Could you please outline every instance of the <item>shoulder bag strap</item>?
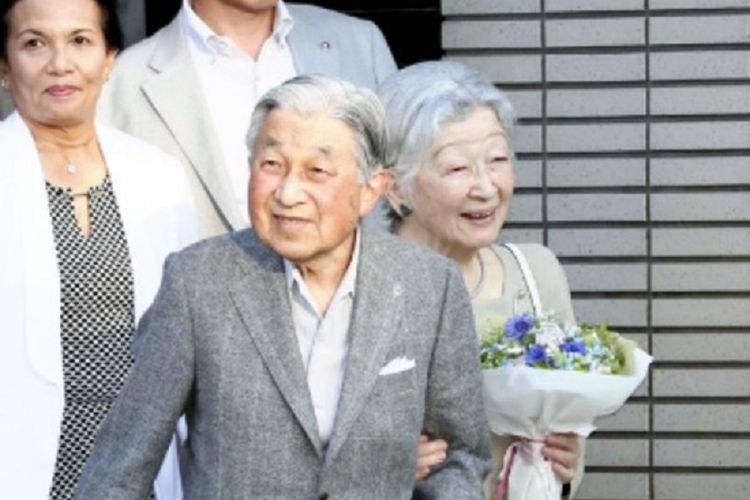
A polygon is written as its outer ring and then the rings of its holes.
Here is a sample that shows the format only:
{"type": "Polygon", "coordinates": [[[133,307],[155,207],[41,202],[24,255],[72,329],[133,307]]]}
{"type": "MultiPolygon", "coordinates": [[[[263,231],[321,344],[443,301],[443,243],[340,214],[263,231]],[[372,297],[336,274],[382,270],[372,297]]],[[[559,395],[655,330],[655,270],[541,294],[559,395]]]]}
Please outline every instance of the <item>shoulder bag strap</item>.
{"type": "Polygon", "coordinates": [[[525,283],[529,291],[533,309],[535,316],[540,317],[542,313],[541,301],[538,290],[537,285],[527,259],[518,247],[513,244],[507,243],[503,245],[509,250],[518,264],[522,274],[525,283]]]}

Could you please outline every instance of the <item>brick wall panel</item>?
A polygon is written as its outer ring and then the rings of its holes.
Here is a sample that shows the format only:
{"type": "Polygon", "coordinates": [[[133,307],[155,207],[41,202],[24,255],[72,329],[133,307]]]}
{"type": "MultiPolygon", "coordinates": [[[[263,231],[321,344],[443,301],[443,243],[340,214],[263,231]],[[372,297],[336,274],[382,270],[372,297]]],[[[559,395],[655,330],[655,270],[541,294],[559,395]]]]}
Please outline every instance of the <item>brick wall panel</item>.
{"type": "Polygon", "coordinates": [[[551,47],[623,46],[642,45],[645,41],[645,24],[643,19],[633,18],[612,18],[614,19],[558,20],[550,20],[546,22],[546,44],[551,47]]]}
{"type": "MultiPolygon", "coordinates": [[[[651,145],[654,150],[709,150],[732,149],[750,149],[750,121],[745,120],[741,121],[682,123],[656,123],[651,126],[651,145]]],[[[747,64],[750,66],[750,59],[747,64]]]]}
{"type": "Polygon", "coordinates": [[[612,432],[616,431],[645,432],[649,431],[649,416],[650,412],[648,404],[640,403],[628,403],[615,413],[611,415],[597,419],[595,423],[599,430],[612,432]]]}
{"type": "Polygon", "coordinates": [[[637,116],[645,114],[646,102],[646,89],[619,88],[621,89],[572,89],[550,90],[547,95],[547,114],[551,117],[595,117],[618,116],[637,116]]]}
{"type": "Polygon", "coordinates": [[[659,221],[750,221],[750,192],[724,192],[696,193],[662,193],[654,194],[651,198],[653,219],[659,221]]]}
{"type": "Polygon", "coordinates": [[[711,499],[732,500],[747,500],[750,496],[750,475],[741,473],[730,474],[682,473],[660,473],[655,475],[654,484],[655,498],[662,500],[702,500],[711,499]]]}
{"type": "Polygon", "coordinates": [[[539,48],[541,43],[540,23],[536,21],[498,21],[486,20],[478,21],[458,21],[454,22],[448,21],[443,24],[442,37],[444,48],[460,49],[493,47],[516,48],[539,48]]]}
{"type": "Polygon", "coordinates": [[[512,83],[537,82],[541,80],[542,74],[541,56],[537,55],[507,55],[479,55],[449,56],[450,59],[455,60],[475,69],[482,72],[485,76],[495,82],[502,83],[512,83]]]}
{"type": "Polygon", "coordinates": [[[589,54],[585,55],[573,54],[553,54],[548,56],[546,69],[548,80],[552,82],[620,82],[643,81],[646,75],[645,66],[645,56],[641,54],[589,54]]]}
{"type": "Polygon", "coordinates": [[[654,430],[664,432],[719,432],[750,433],[750,404],[692,404],[655,404],[654,409],[654,430]]]}
{"type": "Polygon", "coordinates": [[[645,230],[638,228],[614,229],[589,229],[574,228],[570,229],[550,229],[549,234],[549,245],[558,256],[563,257],[567,256],[580,257],[623,256],[637,256],[646,254],[647,243],[645,230]]]}
{"type": "Polygon", "coordinates": [[[653,265],[653,290],[660,291],[700,292],[705,291],[725,292],[734,291],[750,291],[750,263],[659,263],[653,265]]]}
{"type": "Polygon", "coordinates": [[[578,292],[584,291],[588,292],[595,291],[605,292],[610,291],[647,291],[647,264],[643,263],[608,264],[589,263],[585,264],[568,264],[564,266],[571,290],[578,292]]]}
{"type": "Polygon", "coordinates": [[[750,397],[750,368],[746,369],[701,369],[695,368],[687,369],[665,368],[655,368],[653,372],[653,391],[655,396],[684,397],[750,397]]]}
{"type": "Polygon", "coordinates": [[[645,221],[645,196],[640,194],[549,194],[548,199],[548,216],[551,221],[645,221]]]}
{"type": "Polygon", "coordinates": [[[646,176],[646,164],[645,159],[637,158],[606,158],[586,159],[579,158],[567,160],[551,160],[547,162],[547,182],[549,187],[576,187],[584,185],[590,187],[609,186],[644,186],[646,176]]]}
{"type": "Polygon", "coordinates": [[[545,5],[548,12],[556,12],[597,11],[618,10],[636,10],[644,7],[644,0],[546,0],[545,5]]]}
{"type": "Polygon", "coordinates": [[[641,466],[648,465],[648,441],[644,439],[615,439],[591,438],[587,443],[586,455],[587,463],[592,466],[607,466],[612,467],[617,466],[621,467],[626,466],[641,466]]]}
{"type": "Polygon", "coordinates": [[[750,439],[715,439],[655,439],[654,444],[654,462],[656,466],[711,467],[717,468],[724,467],[750,467],[750,439]]]}
{"type": "Polygon", "coordinates": [[[649,478],[647,474],[641,473],[587,473],[584,478],[576,495],[576,499],[581,500],[644,500],[649,498],[649,478]]]}
{"type": "Polygon", "coordinates": [[[668,256],[750,256],[750,232],[745,228],[730,228],[705,226],[685,228],[658,228],[653,230],[653,255],[661,257],[668,256]]]}
{"type": "Polygon", "coordinates": [[[750,323],[750,310],[747,299],[739,298],[655,298],[652,303],[653,312],[652,319],[654,326],[684,327],[692,326],[697,327],[747,327],[750,323]]]}
{"type": "Polygon", "coordinates": [[[656,45],[667,44],[711,44],[734,43],[745,43],[750,42],[750,15],[734,15],[730,16],[672,17],[655,17],[650,19],[651,43],[656,45]]]}
{"type": "Polygon", "coordinates": [[[441,9],[444,15],[465,14],[495,14],[518,13],[529,13],[540,12],[540,0],[503,0],[501,3],[496,0],[441,0],[441,9]]]}
{"type": "Polygon", "coordinates": [[[570,124],[560,125],[549,125],[547,135],[547,147],[550,152],[595,152],[608,151],[612,152],[625,151],[642,151],[645,147],[646,127],[642,124],[633,124],[607,123],[595,125],[574,125],[570,124]]]}
{"type": "Polygon", "coordinates": [[[643,299],[634,299],[606,298],[590,299],[578,298],[573,301],[578,321],[594,324],[605,322],[614,327],[642,327],[647,325],[647,301],[643,299]]]}
{"type": "Polygon", "coordinates": [[[728,185],[726,186],[750,185],[750,163],[745,155],[727,157],[715,157],[705,156],[685,158],[655,158],[651,160],[650,178],[652,186],[705,186],[728,185]]]}
{"type": "Polygon", "coordinates": [[[750,95],[746,85],[713,85],[711,86],[673,87],[661,88],[655,88],[651,90],[651,111],[653,115],[698,115],[750,113],[750,95]]]}
{"type": "Polygon", "coordinates": [[[514,180],[515,188],[527,188],[532,187],[539,188],[542,184],[542,162],[538,160],[519,160],[517,159],[513,165],[514,171],[514,180]]]}
{"type": "Polygon", "coordinates": [[[746,50],[713,50],[709,51],[675,52],[653,53],[650,57],[650,74],[652,79],[656,81],[667,80],[714,80],[744,78],[750,78],[750,67],[748,63],[746,50]]]}
{"type": "Polygon", "coordinates": [[[658,359],[664,361],[685,361],[698,362],[702,361],[715,362],[742,362],[750,359],[750,332],[744,333],[718,333],[710,331],[699,331],[687,333],[676,332],[653,334],[653,355],[658,359]]]}

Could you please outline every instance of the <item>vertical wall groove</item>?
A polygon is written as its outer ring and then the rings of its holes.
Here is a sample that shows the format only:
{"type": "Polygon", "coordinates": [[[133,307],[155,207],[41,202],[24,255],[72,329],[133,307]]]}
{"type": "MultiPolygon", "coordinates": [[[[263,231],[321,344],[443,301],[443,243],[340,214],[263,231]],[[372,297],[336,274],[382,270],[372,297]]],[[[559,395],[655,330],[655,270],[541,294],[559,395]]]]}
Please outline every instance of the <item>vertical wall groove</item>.
{"type": "Polygon", "coordinates": [[[545,0],[540,0],[541,19],[540,20],[540,41],[542,49],[541,54],[541,71],[542,89],[541,112],[542,116],[541,145],[541,180],[542,196],[541,201],[542,205],[541,209],[542,217],[542,240],[545,245],[549,245],[548,218],[548,205],[547,201],[548,189],[548,166],[547,143],[547,99],[548,95],[547,90],[546,65],[546,15],[545,0]]]}
{"type": "MultiPolygon", "coordinates": [[[[651,212],[651,143],[650,139],[651,121],[651,98],[650,43],[650,9],[649,0],[645,0],[644,20],[645,44],[645,82],[646,90],[645,95],[646,133],[645,137],[646,145],[645,171],[646,215],[647,226],[646,233],[647,257],[649,263],[647,269],[648,306],[647,311],[647,328],[649,332],[653,332],[653,313],[652,309],[653,299],[653,230],[651,212]]],[[[654,441],[653,437],[654,421],[654,405],[652,396],[653,380],[653,373],[649,372],[649,398],[648,427],[651,434],[649,441],[648,462],[651,467],[654,463],[654,441]]],[[[650,467],[648,480],[649,498],[655,498],[654,487],[655,483],[653,469],[650,467]]],[[[650,333],[647,338],[649,352],[653,352],[653,337],[650,333]]]]}

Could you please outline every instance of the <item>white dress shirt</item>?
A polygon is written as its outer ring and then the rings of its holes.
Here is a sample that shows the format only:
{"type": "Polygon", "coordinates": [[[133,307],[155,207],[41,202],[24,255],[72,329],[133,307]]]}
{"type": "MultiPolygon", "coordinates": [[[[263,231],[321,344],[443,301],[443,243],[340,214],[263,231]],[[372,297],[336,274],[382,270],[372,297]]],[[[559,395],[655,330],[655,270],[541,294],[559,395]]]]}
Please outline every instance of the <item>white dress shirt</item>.
{"type": "Polygon", "coordinates": [[[188,0],[184,0],[180,16],[188,44],[211,115],[206,119],[211,119],[223,152],[224,161],[233,186],[235,198],[246,223],[249,223],[247,212],[247,187],[249,178],[248,151],[245,140],[252,112],[257,102],[266,91],[296,75],[292,54],[286,39],[293,26],[293,20],[284,2],[280,0],[277,4],[272,35],[262,45],[256,60],[249,56],[227,37],[217,35],[193,10],[188,0]]]}
{"type": "Polygon", "coordinates": [[[321,315],[298,269],[290,262],[284,259],[285,273],[290,298],[293,320],[307,379],[322,445],[326,446],[331,435],[334,424],[345,371],[349,344],[348,333],[354,296],[360,245],[358,231],[350,263],[325,313],[321,315]]]}

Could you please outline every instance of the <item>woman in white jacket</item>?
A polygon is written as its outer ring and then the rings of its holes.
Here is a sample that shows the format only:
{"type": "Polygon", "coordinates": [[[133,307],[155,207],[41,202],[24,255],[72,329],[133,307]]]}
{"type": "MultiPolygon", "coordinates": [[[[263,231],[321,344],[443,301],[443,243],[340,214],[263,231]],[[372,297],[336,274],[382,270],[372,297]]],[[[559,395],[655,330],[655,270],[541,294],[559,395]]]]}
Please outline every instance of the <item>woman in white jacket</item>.
{"type": "MultiPolygon", "coordinates": [[[[95,104],[121,42],[114,0],[18,0],[3,2],[0,17],[0,84],[11,94],[17,111],[0,124],[0,322],[0,497],[27,500],[70,499],[99,427],[127,375],[131,363],[130,346],[136,322],[156,294],[165,255],[197,239],[197,226],[188,189],[177,161],[154,148],[123,133],[94,124],[95,104]]],[[[179,498],[181,494],[175,453],[169,452],[154,491],[159,500],[179,498]]]]}

